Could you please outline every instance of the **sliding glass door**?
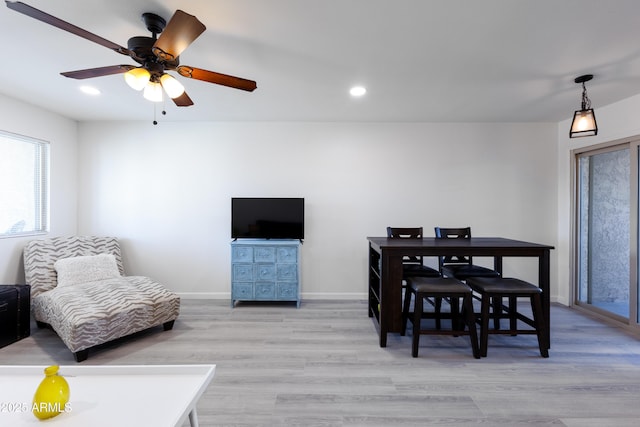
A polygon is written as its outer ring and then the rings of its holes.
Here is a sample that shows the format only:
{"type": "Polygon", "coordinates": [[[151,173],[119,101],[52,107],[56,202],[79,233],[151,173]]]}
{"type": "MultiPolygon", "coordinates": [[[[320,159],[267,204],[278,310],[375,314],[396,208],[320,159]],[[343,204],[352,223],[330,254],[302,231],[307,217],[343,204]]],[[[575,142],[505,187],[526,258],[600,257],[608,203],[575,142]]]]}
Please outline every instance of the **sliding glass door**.
{"type": "Polygon", "coordinates": [[[576,153],[576,240],[575,303],[588,309],[630,324],[638,324],[638,283],[637,279],[638,215],[638,140],[576,153]]]}

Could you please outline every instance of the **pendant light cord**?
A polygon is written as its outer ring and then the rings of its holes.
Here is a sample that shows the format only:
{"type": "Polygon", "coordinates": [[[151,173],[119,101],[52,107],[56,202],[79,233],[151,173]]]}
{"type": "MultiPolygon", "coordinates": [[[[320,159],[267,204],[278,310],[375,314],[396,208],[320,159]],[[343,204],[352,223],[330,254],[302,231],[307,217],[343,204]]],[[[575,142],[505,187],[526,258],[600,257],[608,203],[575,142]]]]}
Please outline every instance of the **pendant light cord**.
{"type": "Polygon", "coordinates": [[[582,96],[582,110],[587,110],[591,108],[591,102],[587,95],[586,86],[585,87],[585,82],[582,82],[583,89],[582,96]]]}

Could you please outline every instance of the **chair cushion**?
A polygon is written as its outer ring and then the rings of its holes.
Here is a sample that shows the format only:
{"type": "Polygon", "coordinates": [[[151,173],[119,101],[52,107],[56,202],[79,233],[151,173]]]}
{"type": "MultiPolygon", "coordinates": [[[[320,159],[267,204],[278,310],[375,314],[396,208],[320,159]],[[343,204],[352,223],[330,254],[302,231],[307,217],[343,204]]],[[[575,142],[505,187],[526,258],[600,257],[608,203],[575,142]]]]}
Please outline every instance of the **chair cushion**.
{"type": "Polygon", "coordinates": [[[454,277],[461,280],[467,279],[469,277],[499,277],[499,273],[491,269],[484,267],[474,265],[464,264],[459,265],[447,265],[442,267],[442,271],[443,275],[450,277],[454,277]]]}
{"type": "Polygon", "coordinates": [[[440,277],[438,278],[414,277],[407,280],[407,285],[413,292],[434,295],[438,294],[445,295],[471,293],[472,291],[470,287],[457,279],[440,277]]]}
{"type": "Polygon", "coordinates": [[[37,321],[49,324],[73,353],[88,348],[176,319],[179,315],[180,301],[179,296],[169,291],[151,278],[139,276],[121,276],[121,277],[69,286],[58,287],[38,295],[31,300],[34,317],[37,321]]]}
{"type": "Polygon", "coordinates": [[[532,284],[516,278],[486,277],[472,277],[467,279],[467,283],[474,291],[481,293],[487,293],[518,296],[516,295],[522,295],[524,296],[543,292],[539,287],[532,284]]]}
{"type": "Polygon", "coordinates": [[[432,268],[423,265],[413,264],[403,264],[403,276],[406,277],[439,277],[440,273],[436,270],[432,268]]]}

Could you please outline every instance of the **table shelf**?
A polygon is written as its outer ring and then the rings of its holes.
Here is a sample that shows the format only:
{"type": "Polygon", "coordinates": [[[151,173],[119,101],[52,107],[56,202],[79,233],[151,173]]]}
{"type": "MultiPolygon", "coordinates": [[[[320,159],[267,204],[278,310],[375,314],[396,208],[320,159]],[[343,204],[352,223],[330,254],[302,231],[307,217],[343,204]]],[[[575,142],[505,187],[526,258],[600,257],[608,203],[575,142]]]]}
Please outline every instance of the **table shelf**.
{"type": "Polygon", "coordinates": [[[375,317],[378,322],[380,321],[380,303],[381,301],[380,297],[381,281],[380,254],[370,248],[369,251],[369,277],[368,296],[368,313],[369,317],[375,317]]]}

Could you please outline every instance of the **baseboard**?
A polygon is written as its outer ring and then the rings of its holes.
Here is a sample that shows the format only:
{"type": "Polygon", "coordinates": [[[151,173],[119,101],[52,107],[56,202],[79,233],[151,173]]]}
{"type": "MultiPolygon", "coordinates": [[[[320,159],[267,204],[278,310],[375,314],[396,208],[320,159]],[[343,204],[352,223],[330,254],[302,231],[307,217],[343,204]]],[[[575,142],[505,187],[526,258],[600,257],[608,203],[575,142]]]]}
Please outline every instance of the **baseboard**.
{"type": "Polygon", "coordinates": [[[569,307],[570,305],[569,301],[567,298],[559,297],[553,297],[553,295],[550,299],[550,302],[560,304],[569,307]]]}
{"type": "Polygon", "coordinates": [[[367,293],[302,293],[301,298],[303,300],[363,300],[367,299],[367,293]]]}
{"type": "Polygon", "coordinates": [[[211,299],[220,300],[225,299],[230,300],[230,292],[175,292],[183,299],[211,299]]]}
{"type": "MultiPolygon", "coordinates": [[[[303,300],[364,300],[368,297],[366,293],[319,293],[312,292],[308,293],[302,293],[301,298],[303,300]]],[[[199,299],[230,300],[230,292],[177,292],[181,299],[199,299]]]]}
{"type": "MultiPolygon", "coordinates": [[[[301,298],[303,300],[367,300],[367,293],[330,293],[310,292],[308,293],[302,293],[301,298]]],[[[199,299],[228,300],[230,299],[230,292],[178,292],[179,296],[184,299],[199,299]]],[[[562,298],[551,298],[551,303],[557,303],[562,305],[569,306],[568,301],[562,298]]]]}

